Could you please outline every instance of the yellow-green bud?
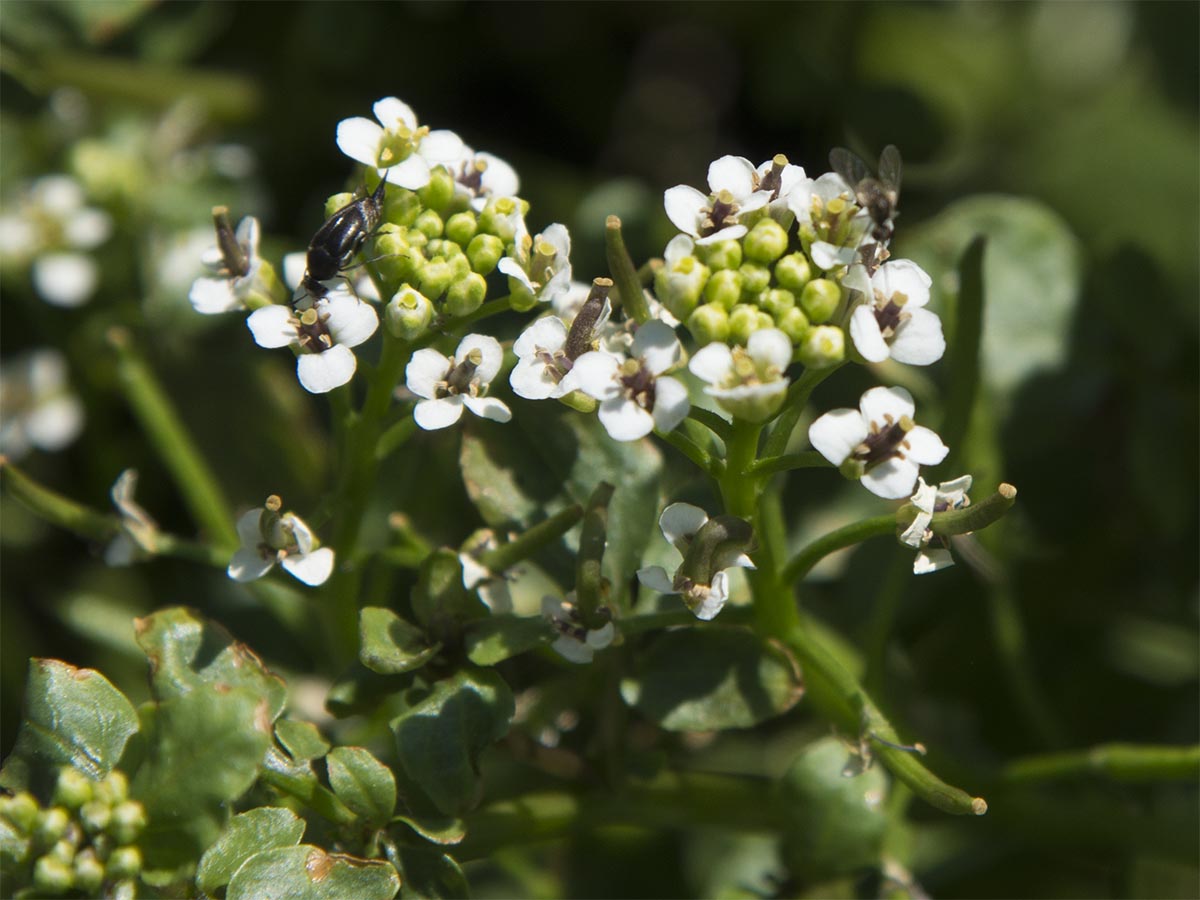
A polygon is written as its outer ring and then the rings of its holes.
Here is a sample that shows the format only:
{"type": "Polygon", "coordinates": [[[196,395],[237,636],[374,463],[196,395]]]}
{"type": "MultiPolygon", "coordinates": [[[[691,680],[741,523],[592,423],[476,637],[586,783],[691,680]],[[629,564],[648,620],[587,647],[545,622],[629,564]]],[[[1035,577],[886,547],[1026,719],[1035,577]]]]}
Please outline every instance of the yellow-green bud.
{"type": "Polygon", "coordinates": [[[71,810],[75,810],[92,799],[93,793],[93,781],[74,767],[66,766],[61,769],[55,788],[52,801],[71,810]]]}
{"type": "Polygon", "coordinates": [[[391,336],[404,340],[413,340],[425,333],[434,316],[434,307],[431,301],[418,291],[410,287],[404,287],[394,295],[385,308],[385,323],[391,336]]]}
{"type": "Polygon", "coordinates": [[[147,820],[144,808],[140,802],[129,800],[117,805],[113,810],[110,826],[108,830],[118,844],[128,844],[134,842],[145,827],[147,820]]]}
{"type": "Polygon", "coordinates": [[[702,346],[714,342],[723,342],[727,340],[730,332],[730,325],[729,316],[724,306],[714,303],[707,303],[697,307],[687,319],[686,326],[698,344],[702,346]]]}
{"type": "Polygon", "coordinates": [[[480,214],[478,220],[478,228],[480,232],[497,236],[505,245],[515,238],[515,225],[513,218],[519,208],[518,203],[514,198],[502,197],[495,199],[488,203],[480,214]]]}
{"type": "Polygon", "coordinates": [[[797,251],[781,258],[774,267],[775,278],[779,285],[796,293],[802,291],[804,287],[812,278],[811,266],[806,256],[801,252],[797,251]]]}
{"type": "Polygon", "coordinates": [[[445,299],[445,309],[450,316],[459,317],[468,315],[476,310],[483,304],[487,290],[487,285],[483,275],[469,271],[466,275],[457,280],[450,286],[445,299]]]}
{"type": "Polygon", "coordinates": [[[770,264],[781,257],[788,248],[788,236],[786,231],[774,218],[766,217],[757,222],[744,238],[745,257],[750,261],[766,264],[770,264]]]}
{"type": "Polygon", "coordinates": [[[464,253],[458,252],[446,258],[449,263],[455,280],[459,280],[473,274],[471,268],[469,260],[464,253]]]}
{"type": "Polygon", "coordinates": [[[454,278],[454,270],[448,261],[441,259],[427,261],[417,272],[417,285],[423,294],[433,299],[440,298],[448,289],[454,278]]]}
{"type": "Polygon", "coordinates": [[[743,283],[742,302],[753,303],[761,293],[769,288],[771,275],[770,269],[756,263],[746,262],[738,269],[743,277],[743,283]]]}
{"type": "Polygon", "coordinates": [[[809,282],[804,288],[800,297],[800,304],[811,323],[822,323],[827,322],[837,309],[841,299],[841,287],[835,282],[828,279],[816,279],[809,282]]]}
{"type": "Polygon", "coordinates": [[[570,408],[585,414],[589,414],[595,412],[598,402],[593,398],[579,390],[577,390],[559,398],[562,403],[570,408]]]}
{"type": "Polygon", "coordinates": [[[92,848],[86,848],[75,856],[73,863],[74,884],[76,888],[90,894],[95,894],[105,879],[105,868],[96,855],[92,848]]]}
{"type": "Polygon", "coordinates": [[[461,258],[464,271],[469,271],[469,262],[460,246],[452,241],[442,238],[435,238],[428,241],[424,250],[425,256],[429,259],[442,258],[449,259],[461,258]]]}
{"type": "Polygon", "coordinates": [[[844,358],[844,335],[841,329],[834,326],[820,325],[810,327],[797,347],[797,354],[799,361],[808,367],[816,369],[826,368],[840,363],[844,358]]]}
{"type": "Polygon", "coordinates": [[[709,303],[714,303],[720,306],[726,311],[730,310],[741,298],[743,283],[743,278],[740,272],[730,269],[721,269],[714,272],[705,285],[704,298],[709,303]]]}
{"type": "Polygon", "coordinates": [[[114,849],[107,860],[106,873],[109,878],[132,878],[140,872],[142,867],[142,855],[140,849],[136,846],[124,846],[114,849]]]}
{"type": "Polygon", "coordinates": [[[655,274],[655,293],[661,303],[678,319],[685,320],[697,306],[711,273],[709,267],[693,256],[685,256],[675,261],[674,266],[664,266],[655,274]]]}
{"type": "Polygon", "coordinates": [[[68,835],[56,842],[44,855],[55,859],[68,865],[73,864],[79,839],[77,827],[72,835],[72,830],[68,828],[68,835]],[[69,836],[75,836],[75,841],[71,840],[69,836]]]}
{"type": "Polygon", "coordinates": [[[437,166],[432,169],[430,182],[425,186],[417,190],[417,195],[426,208],[432,210],[444,210],[450,203],[454,196],[454,189],[455,183],[452,175],[442,166],[437,166]]]}
{"type": "Polygon", "coordinates": [[[758,304],[764,311],[768,313],[777,321],[789,310],[795,308],[796,304],[795,296],[791,291],[780,288],[774,288],[763,292],[759,297],[758,304]]]}
{"type": "Polygon", "coordinates": [[[70,815],[66,809],[60,806],[56,806],[41,811],[37,814],[33,831],[33,835],[41,846],[46,847],[51,846],[63,837],[71,821],[70,815]]]}
{"type": "Polygon", "coordinates": [[[113,807],[106,801],[92,801],[82,806],[79,812],[80,820],[88,833],[94,834],[105,830],[109,824],[113,807]]]}
{"type": "Polygon", "coordinates": [[[760,311],[754,306],[747,304],[738,304],[729,312],[729,332],[728,339],[731,343],[744,346],[747,344],[750,335],[760,327],[760,311]]]}
{"type": "Polygon", "coordinates": [[[425,209],[417,218],[414,224],[414,229],[424,234],[430,239],[439,238],[443,234],[444,228],[444,223],[441,217],[437,213],[430,209],[425,209]]]}
{"type": "Polygon", "coordinates": [[[31,834],[35,826],[40,808],[36,799],[31,793],[23,791],[10,797],[0,797],[0,814],[15,826],[22,834],[31,834]]]}
{"type": "Polygon", "coordinates": [[[407,190],[398,190],[392,189],[389,193],[385,203],[384,212],[385,221],[407,227],[412,226],[423,207],[415,192],[407,190]]]}
{"type": "Polygon", "coordinates": [[[502,239],[494,235],[481,233],[474,236],[467,245],[466,253],[472,269],[479,274],[486,276],[490,274],[504,255],[504,243],[502,239]]]}
{"type": "Polygon", "coordinates": [[[456,243],[461,247],[466,247],[476,233],[478,225],[476,217],[473,212],[460,212],[449,217],[446,222],[444,232],[446,237],[456,243]]]}
{"type": "Polygon", "coordinates": [[[74,875],[73,868],[60,860],[48,856],[44,856],[35,863],[33,875],[33,885],[39,892],[51,896],[63,896],[74,887],[74,875]]]}
{"type": "Polygon", "coordinates": [[[527,312],[537,307],[539,303],[538,296],[512,277],[508,281],[510,292],[510,305],[513,310],[519,312],[527,312]]]}
{"type": "Polygon", "coordinates": [[[324,212],[326,220],[334,214],[334,213],[358,199],[354,193],[350,192],[339,192],[329,197],[325,203],[324,212]]]}
{"type": "Polygon", "coordinates": [[[802,310],[798,307],[793,307],[776,318],[776,326],[785,333],[794,345],[802,340],[810,325],[802,310]]]}
{"type": "Polygon", "coordinates": [[[741,242],[737,240],[727,240],[705,245],[697,245],[695,251],[697,256],[714,271],[719,270],[736,269],[743,263],[743,251],[741,242]]]}

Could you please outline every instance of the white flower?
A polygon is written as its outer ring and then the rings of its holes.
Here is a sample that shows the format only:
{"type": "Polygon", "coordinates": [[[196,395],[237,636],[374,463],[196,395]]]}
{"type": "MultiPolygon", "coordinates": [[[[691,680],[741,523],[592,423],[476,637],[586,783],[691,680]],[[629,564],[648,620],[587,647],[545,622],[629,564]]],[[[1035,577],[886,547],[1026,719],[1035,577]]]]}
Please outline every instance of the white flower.
{"type": "Polygon", "coordinates": [[[511,411],[502,401],[486,396],[489,385],[498,373],[503,361],[503,351],[498,341],[491,336],[472,334],[463,337],[452,360],[432,348],[420,349],[414,353],[406,368],[406,383],[409,390],[422,399],[413,410],[414,421],[421,429],[434,430],[448,427],[459,421],[464,406],[480,417],[503,423],[511,420],[511,411]]]}
{"type": "Polygon", "coordinates": [[[223,236],[226,241],[232,238],[228,259],[218,244],[208,248],[201,258],[204,265],[216,276],[196,279],[189,292],[189,299],[196,311],[203,314],[216,314],[244,309],[246,299],[254,285],[262,264],[259,254],[260,227],[257,218],[247,216],[240,221],[235,234],[223,236]]]}
{"type": "Polygon", "coordinates": [[[600,401],[599,419],[614,441],[632,441],[643,437],[656,428],[664,432],[671,431],[686,417],[690,407],[686,388],[678,380],[661,374],[680,363],[683,351],[674,331],[663,322],[651,321],[638,328],[627,359],[599,351],[586,352],[578,358],[560,386],[565,393],[577,389],[600,401]]]}
{"type": "Polygon", "coordinates": [[[919,512],[900,538],[902,542],[918,550],[913,567],[914,574],[927,574],[953,565],[954,561],[944,539],[937,537],[929,527],[934,513],[965,507],[971,503],[967,495],[972,483],[972,476],[966,475],[934,486],[928,485],[922,478],[918,478],[918,486],[910,501],[919,512]],[[939,546],[930,546],[935,543],[939,546]]]}
{"type": "Polygon", "coordinates": [[[63,449],[77,438],[84,426],[84,408],[82,402],[69,390],[66,359],[59,351],[46,348],[22,355],[0,367],[0,451],[15,461],[27,454],[32,447],[51,452],[63,449]]]}
{"type": "Polygon", "coordinates": [[[92,249],[107,240],[113,231],[111,217],[103,210],[85,206],[85,192],[77,180],[65,175],[51,175],[34,180],[18,203],[17,210],[0,214],[0,257],[24,264],[32,260],[32,277],[36,291],[50,304],[65,307],[77,307],[89,300],[99,282],[99,269],[93,257],[79,251],[92,249]]]}
{"type": "Polygon", "coordinates": [[[134,499],[138,473],[133,469],[126,469],[118,477],[111,489],[110,495],[121,519],[120,532],[114,537],[105,550],[104,559],[108,566],[126,566],[155,554],[158,524],[134,499]]]}
{"type": "Polygon", "coordinates": [[[269,497],[266,507],[251,510],[242,515],[237,522],[237,531],[243,545],[234,554],[227,570],[229,577],[240,582],[248,582],[263,577],[278,563],[291,575],[307,585],[316,586],[323,584],[332,574],[335,553],[329,548],[315,549],[315,541],[311,531],[303,521],[292,513],[279,514],[281,504],[277,496],[269,497]]]}
{"type": "Polygon", "coordinates": [[[463,156],[464,144],[455,133],[447,130],[431,131],[426,126],[418,126],[416,115],[409,106],[395,97],[387,97],[375,103],[373,109],[378,123],[363,117],[354,117],[341,121],[337,128],[337,144],[344,154],[364,165],[378,169],[388,182],[410,190],[417,190],[430,182],[432,168],[437,165],[449,167],[463,156]]]}
{"type": "Polygon", "coordinates": [[[664,192],[664,205],[668,218],[680,231],[697,239],[697,243],[702,245],[744,236],[748,229],[741,221],[743,216],[767,206],[772,198],[771,192],[757,190],[759,174],[748,160],[733,156],[725,156],[711,163],[708,172],[708,183],[712,194],[706,195],[688,185],[677,185],[664,192]]]}
{"type": "Polygon", "coordinates": [[[888,499],[899,499],[910,495],[916,483],[920,465],[937,465],[949,452],[936,432],[915,424],[912,418],[915,408],[911,394],[901,387],[875,387],[861,396],[859,409],[837,409],[822,415],[810,426],[808,434],[812,446],[834,465],[848,464],[860,478],[867,489],[878,496],[888,499]]]}
{"type": "Polygon", "coordinates": [[[801,225],[801,233],[812,238],[811,245],[806,244],[813,264],[826,271],[853,264],[858,255],[858,247],[867,239],[870,220],[868,212],[856,206],[854,192],[838,174],[829,172],[814,180],[806,179],[796,185],[789,196],[789,207],[801,225]]]}
{"type": "MultiPolygon", "coordinates": [[[[681,594],[685,603],[697,618],[707,621],[713,619],[721,610],[729,597],[729,570],[736,567],[755,568],[743,548],[726,543],[723,548],[708,564],[707,578],[699,578],[684,573],[682,564],[673,575],[668,575],[664,568],[655,566],[639,569],[637,575],[639,582],[650,589],[663,594],[681,594]]],[[[685,503],[674,503],[665,508],[659,520],[661,532],[686,560],[694,538],[709,521],[708,515],[701,508],[685,503]]]]}
{"type": "MultiPolygon", "coordinates": [[[[754,189],[765,192],[770,196],[768,210],[774,219],[782,219],[785,213],[790,213],[790,199],[793,192],[804,189],[806,183],[812,181],[806,175],[802,167],[788,163],[786,156],[779,154],[772,159],[762,163],[755,170],[754,189]]],[[[786,220],[791,221],[790,214],[786,220]]]]}
{"type": "Polygon", "coordinates": [[[259,346],[270,348],[289,346],[298,351],[297,374],[301,385],[311,393],[324,393],[348,383],[356,371],[356,358],[351,349],[367,340],[379,326],[378,316],[373,307],[360,301],[343,288],[333,291],[302,312],[286,306],[274,304],[255,310],[247,319],[247,324],[259,346]]]}
{"type": "Polygon", "coordinates": [[[477,213],[482,211],[491,197],[515,197],[519,189],[519,179],[514,169],[502,159],[486,152],[477,153],[469,147],[464,147],[461,158],[448,166],[455,180],[455,192],[468,198],[472,209],[477,213]]]}
{"type": "Polygon", "coordinates": [[[754,422],[764,422],[776,412],[783,402],[790,381],[784,374],[791,361],[793,348],[790,339],[780,329],[761,329],[750,335],[746,348],[734,347],[721,343],[710,343],[698,351],[689,362],[689,369],[709,385],[704,392],[716,399],[719,405],[735,417],[754,422]]]}
{"type": "Polygon", "coordinates": [[[517,395],[526,399],[537,400],[564,396],[562,384],[565,375],[574,363],[566,355],[567,327],[557,316],[546,316],[535,321],[518,337],[513,346],[513,351],[519,360],[510,375],[510,385],[517,395]]]}
{"type": "Polygon", "coordinates": [[[481,601],[494,613],[509,613],[513,611],[513,603],[507,577],[504,572],[496,573],[486,567],[479,561],[479,557],[498,546],[495,534],[491,529],[480,529],[464,542],[458,555],[462,568],[462,582],[465,589],[476,591],[481,601]]]}
{"type": "Polygon", "coordinates": [[[560,634],[551,647],[570,662],[584,664],[592,662],[595,652],[610,645],[615,635],[615,628],[611,620],[599,629],[586,629],[582,624],[574,603],[574,592],[570,592],[564,599],[544,595],[542,603],[543,615],[560,634]]]}
{"type": "Polygon", "coordinates": [[[571,285],[570,242],[569,232],[564,225],[556,223],[551,225],[535,238],[530,238],[523,217],[519,217],[513,244],[513,255],[502,258],[497,265],[497,269],[514,280],[540,302],[553,302],[568,291],[571,285]]]}
{"type": "Polygon", "coordinates": [[[914,365],[928,365],[940,359],[946,347],[939,316],[924,308],[929,301],[931,278],[915,263],[908,260],[895,260],[884,263],[871,278],[873,299],[855,308],[849,326],[850,334],[859,353],[870,362],[881,362],[890,357],[902,363],[914,365]]]}

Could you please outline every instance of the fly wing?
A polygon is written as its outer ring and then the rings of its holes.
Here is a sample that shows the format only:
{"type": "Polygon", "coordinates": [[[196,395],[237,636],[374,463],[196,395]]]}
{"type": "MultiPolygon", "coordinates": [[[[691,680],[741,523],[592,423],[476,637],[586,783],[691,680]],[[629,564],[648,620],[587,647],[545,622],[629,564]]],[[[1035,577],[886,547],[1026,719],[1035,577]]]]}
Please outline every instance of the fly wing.
{"type": "Polygon", "coordinates": [[[882,151],[879,163],[879,176],[881,181],[898,197],[900,189],[902,170],[901,156],[897,146],[888,144],[882,151]]]}
{"type": "Polygon", "coordinates": [[[865,179],[871,177],[870,169],[862,159],[846,148],[836,147],[830,151],[829,160],[832,168],[848,185],[853,190],[857,190],[859,183],[865,179]]]}

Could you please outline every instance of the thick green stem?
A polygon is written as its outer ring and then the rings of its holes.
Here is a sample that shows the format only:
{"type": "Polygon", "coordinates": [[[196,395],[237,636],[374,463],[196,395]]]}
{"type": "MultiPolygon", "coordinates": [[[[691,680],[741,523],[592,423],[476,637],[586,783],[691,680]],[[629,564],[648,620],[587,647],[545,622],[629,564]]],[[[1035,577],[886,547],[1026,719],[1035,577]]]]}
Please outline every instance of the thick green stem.
{"type": "Polygon", "coordinates": [[[723,470],[723,464],[721,460],[715,458],[677,429],[669,432],[655,432],[661,439],[670,444],[678,450],[709,476],[715,479],[719,479],[723,470]]]}
{"type": "Polygon", "coordinates": [[[727,440],[732,431],[732,423],[727,419],[712,411],[692,405],[688,413],[688,417],[706,428],[723,441],[727,440]]]}
{"type": "Polygon", "coordinates": [[[792,433],[802,414],[814,389],[841,366],[839,365],[817,370],[805,370],[793,384],[789,387],[784,405],[776,419],[764,447],[763,458],[779,457],[785,453],[792,433]]]}
{"type": "Polygon", "coordinates": [[[605,243],[607,260],[612,278],[618,292],[620,304],[624,309],[627,315],[640,325],[650,320],[651,316],[637,271],[627,250],[621,229],[621,222],[618,216],[610,215],[606,220],[605,243]]]}
{"type": "Polygon", "coordinates": [[[821,467],[827,468],[832,465],[816,451],[803,451],[780,456],[768,457],[757,460],[748,467],[747,472],[760,478],[795,469],[821,467]]]}
{"type": "Polygon", "coordinates": [[[531,527],[514,539],[482,554],[479,559],[480,564],[492,572],[502,572],[530,557],[540,549],[569,531],[584,516],[583,508],[576,503],[545,520],[531,527]]]}
{"type": "Polygon", "coordinates": [[[1170,781],[1200,781],[1200,745],[1184,746],[1161,746],[1126,744],[1106,744],[1085,749],[1032,756],[1013,761],[1004,768],[1004,779],[1010,783],[1027,784],[1056,780],[1096,777],[1122,783],[1146,783],[1170,781]]]}
{"type": "Polygon", "coordinates": [[[895,534],[897,526],[896,515],[888,514],[867,519],[845,526],[816,539],[799,551],[784,567],[780,575],[782,583],[790,585],[801,579],[823,558],[836,551],[856,544],[873,537],[895,534]]]}
{"type": "Polygon", "coordinates": [[[316,782],[315,778],[299,778],[279,769],[264,766],[260,771],[261,780],[282,792],[299,800],[326,819],[340,826],[348,826],[358,823],[358,816],[338,799],[336,795],[316,782]]]}
{"type": "Polygon", "coordinates": [[[0,474],[6,492],[40,518],[91,541],[104,542],[113,538],[119,531],[119,520],[114,515],[105,515],[80,504],[38,483],[0,456],[0,474]]]}
{"type": "Polygon", "coordinates": [[[601,614],[603,591],[602,565],[606,542],[608,504],[614,493],[613,486],[602,481],[593,492],[584,518],[577,557],[575,589],[577,609],[582,622],[586,628],[602,628],[609,620],[607,616],[601,614]]]}

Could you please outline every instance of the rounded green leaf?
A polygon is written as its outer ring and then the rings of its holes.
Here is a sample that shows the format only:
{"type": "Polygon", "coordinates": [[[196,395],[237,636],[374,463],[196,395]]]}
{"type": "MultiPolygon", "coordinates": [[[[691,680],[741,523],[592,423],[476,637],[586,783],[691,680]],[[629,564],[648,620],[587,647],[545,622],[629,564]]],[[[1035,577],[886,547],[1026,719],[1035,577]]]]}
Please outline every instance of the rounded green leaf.
{"type": "Polygon", "coordinates": [[[441,898],[464,898],[470,895],[468,883],[458,863],[449,855],[428,847],[404,845],[400,848],[399,853],[404,877],[401,898],[418,898],[434,900],[441,898]]]}
{"type": "Polygon", "coordinates": [[[372,825],[380,825],[388,821],[394,811],[396,802],[396,786],[395,779],[390,769],[379,761],[364,747],[335,747],[326,757],[326,764],[331,787],[340,800],[372,825]]]}
{"type": "Polygon", "coordinates": [[[12,789],[23,789],[35,774],[49,771],[60,765],[70,764],[97,781],[106,777],[118,762],[130,737],[139,730],[138,716],[132,704],[100,673],[91,669],[82,669],[54,659],[31,659],[29,666],[25,697],[26,712],[13,751],[0,774],[0,785],[12,789]]]}
{"type": "Polygon", "coordinates": [[[748,727],[789,710],[803,694],[803,682],[796,662],[782,646],[742,629],[704,627],[673,630],[660,637],[646,652],[634,674],[621,683],[621,693],[626,702],[669,731],[705,731],[748,727]]]}
{"type": "Polygon", "coordinates": [[[401,618],[391,610],[379,607],[366,607],[361,610],[359,619],[360,641],[359,660],[369,669],[380,674],[397,674],[418,669],[437,654],[441,648],[441,644],[430,645],[423,631],[401,618]]]}
{"type": "Polygon", "coordinates": [[[331,745],[322,737],[316,726],[312,723],[287,719],[282,719],[275,723],[275,736],[293,760],[302,762],[323,757],[329,750],[331,745]]]}
{"type": "Polygon", "coordinates": [[[498,615],[471,623],[466,630],[465,641],[468,658],[477,665],[492,666],[507,659],[553,641],[556,634],[549,622],[540,616],[525,617],[508,615],[498,615]]]}
{"type": "Polygon", "coordinates": [[[235,872],[247,859],[264,850],[295,846],[302,838],[305,828],[305,822],[289,809],[274,807],[260,807],[235,816],[220,837],[204,854],[200,861],[196,877],[196,885],[206,893],[211,894],[228,884],[235,872]]]}
{"type": "Polygon", "coordinates": [[[226,892],[226,900],[348,900],[392,900],[400,888],[400,876],[388,862],[361,859],[343,854],[329,854],[315,846],[301,845],[261,852],[248,859],[235,873],[226,892]]]}
{"type": "Polygon", "coordinates": [[[432,843],[446,845],[452,845],[462,842],[466,835],[466,827],[464,821],[458,818],[424,815],[419,818],[403,815],[394,816],[392,821],[405,824],[423,838],[432,843]]]}

